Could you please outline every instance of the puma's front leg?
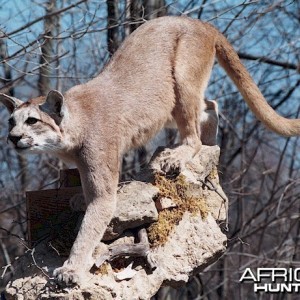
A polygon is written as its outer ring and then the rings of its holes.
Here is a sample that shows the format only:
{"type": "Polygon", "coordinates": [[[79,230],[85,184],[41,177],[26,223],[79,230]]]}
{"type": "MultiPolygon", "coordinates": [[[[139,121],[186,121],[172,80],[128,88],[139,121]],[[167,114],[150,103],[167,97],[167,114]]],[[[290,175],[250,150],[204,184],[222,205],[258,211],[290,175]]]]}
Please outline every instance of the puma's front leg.
{"type": "Polygon", "coordinates": [[[80,170],[83,186],[84,196],[87,202],[87,209],[80,228],[79,232],[71,250],[69,258],[65,262],[63,266],[54,270],[54,275],[59,281],[63,281],[67,284],[73,283],[80,284],[84,279],[84,274],[90,270],[94,263],[92,256],[94,249],[99,243],[114,213],[116,201],[116,193],[118,181],[118,169],[113,168],[109,167],[107,161],[104,161],[103,165],[98,163],[97,168],[94,166],[81,167],[80,170]]]}

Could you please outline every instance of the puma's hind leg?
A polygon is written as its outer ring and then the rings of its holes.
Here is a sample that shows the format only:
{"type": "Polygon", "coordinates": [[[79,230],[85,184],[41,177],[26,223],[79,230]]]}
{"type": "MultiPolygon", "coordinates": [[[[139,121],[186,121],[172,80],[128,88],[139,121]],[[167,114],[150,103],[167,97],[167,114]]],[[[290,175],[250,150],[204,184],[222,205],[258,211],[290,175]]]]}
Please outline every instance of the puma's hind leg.
{"type": "Polygon", "coordinates": [[[172,148],[167,148],[158,155],[152,162],[151,166],[154,170],[161,171],[165,173],[178,173],[184,169],[186,163],[191,160],[194,156],[201,148],[200,132],[200,128],[199,113],[197,113],[197,109],[193,110],[191,106],[178,103],[175,108],[173,113],[173,117],[175,121],[180,134],[181,144],[178,145],[172,148]]]}
{"type": "Polygon", "coordinates": [[[201,114],[200,126],[201,136],[201,141],[203,145],[213,146],[217,144],[218,124],[219,124],[218,109],[218,105],[216,101],[214,100],[205,100],[205,107],[202,113],[201,114]]]}
{"type": "MultiPolygon", "coordinates": [[[[204,109],[200,114],[200,127],[201,139],[202,145],[212,146],[217,145],[218,125],[219,125],[218,106],[217,102],[214,100],[205,100],[205,105],[204,109]]],[[[174,120],[167,122],[165,126],[165,127],[174,129],[175,127],[177,130],[177,126],[174,120]]]]}
{"type": "Polygon", "coordinates": [[[184,168],[185,164],[193,158],[195,154],[199,152],[201,148],[201,126],[200,128],[201,112],[205,109],[204,96],[204,92],[207,86],[214,60],[214,47],[213,41],[204,48],[200,39],[195,39],[195,35],[182,35],[178,41],[175,56],[173,73],[174,81],[175,103],[172,113],[173,118],[179,131],[181,140],[181,144],[175,148],[165,150],[155,159],[156,165],[156,169],[160,169],[165,172],[169,172],[174,170],[178,172],[184,168]],[[189,53],[195,53],[192,60],[189,53]],[[207,47],[212,47],[209,52],[207,47]]]}
{"type": "Polygon", "coordinates": [[[184,168],[186,163],[191,160],[196,153],[201,149],[200,130],[200,110],[201,101],[199,98],[199,94],[191,93],[190,92],[185,85],[182,90],[179,85],[176,94],[176,103],[172,113],[174,121],[175,121],[180,134],[181,144],[173,148],[168,148],[161,152],[152,163],[152,168],[166,173],[178,173],[184,168]]]}

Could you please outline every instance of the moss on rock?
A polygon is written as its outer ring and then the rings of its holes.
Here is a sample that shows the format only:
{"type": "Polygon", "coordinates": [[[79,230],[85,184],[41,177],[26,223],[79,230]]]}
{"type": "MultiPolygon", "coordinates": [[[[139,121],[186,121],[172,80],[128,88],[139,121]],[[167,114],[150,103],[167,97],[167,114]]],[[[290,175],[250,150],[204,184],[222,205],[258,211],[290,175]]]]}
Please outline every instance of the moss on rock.
{"type": "Polygon", "coordinates": [[[159,214],[158,221],[150,225],[148,229],[148,234],[149,240],[152,246],[156,246],[165,244],[169,235],[174,227],[180,222],[185,212],[189,212],[196,216],[199,215],[199,217],[206,218],[208,212],[208,208],[204,197],[192,195],[190,192],[190,184],[186,180],[184,175],[179,175],[171,179],[159,174],[155,174],[154,185],[159,188],[158,199],[165,197],[170,198],[177,206],[160,211],[159,214]]]}

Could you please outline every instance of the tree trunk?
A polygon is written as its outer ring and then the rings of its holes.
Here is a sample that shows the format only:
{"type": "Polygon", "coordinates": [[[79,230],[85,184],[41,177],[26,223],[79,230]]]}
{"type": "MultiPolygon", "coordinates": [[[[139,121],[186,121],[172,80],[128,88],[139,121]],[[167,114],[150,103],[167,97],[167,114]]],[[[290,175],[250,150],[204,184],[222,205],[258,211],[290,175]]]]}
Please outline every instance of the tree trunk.
{"type": "Polygon", "coordinates": [[[107,28],[108,26],[107,41],[108,49],[110,56],[111,54],[112,56],[119,46],[120,42],[118,31],[118,25],[117,27],[119,17],[118,6],[118,0],[108,0],[107,3],[107,28]]]}
{"type": "Polygon", "coordinates": [[[44,23],[44,34],[45,36],[43,44],[41,45],[41,49],[40,64],[43,65],[40,69],[40,74],[38,82],[38,88],[41,95],[45,95],[51,88],[51,77],[50,79],[51,71],[51,66],[47,63],[52,59],[53,53],[53,41],[52,37],[55,35],[54,33],[57,22],[57,16],[47,16],[52,13],[56,10],[56,0],[48,0],[46,3],[46,15],[44,23]]]}

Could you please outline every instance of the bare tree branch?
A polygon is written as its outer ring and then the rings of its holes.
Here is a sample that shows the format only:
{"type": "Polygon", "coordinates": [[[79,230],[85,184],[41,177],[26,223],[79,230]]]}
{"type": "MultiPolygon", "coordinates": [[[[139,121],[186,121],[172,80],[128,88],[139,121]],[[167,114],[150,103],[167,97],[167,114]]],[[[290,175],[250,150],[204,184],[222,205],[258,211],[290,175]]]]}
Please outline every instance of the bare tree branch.
{"type": "Polygon", "coordinates": [[[45,15],[34,20],[24,25],[19,28],[8,33],[2,33],[2,37],[1,35],[0,38],[4,38],[10,36],[11,36],[29,27],[39,22],[44,20],[45,18],[49,18],[53,16],[55,16],[71,9],[89,0],[81,0],[77,2],[59,10],[53,12],[45,15]]]}
{"type": "Polygon", "coordinates": [[[266,63],[272,65],[283,67],[283,68],[288,69],[297,70],[299,73],[299,65],[294,64],[286,62],[282,62],[275,60],[270,59],[266,57],[260,56],[256,56],[248,54],[242,52],[238,52],[239,57],[242,59],[253,60],[266,63]]]}

